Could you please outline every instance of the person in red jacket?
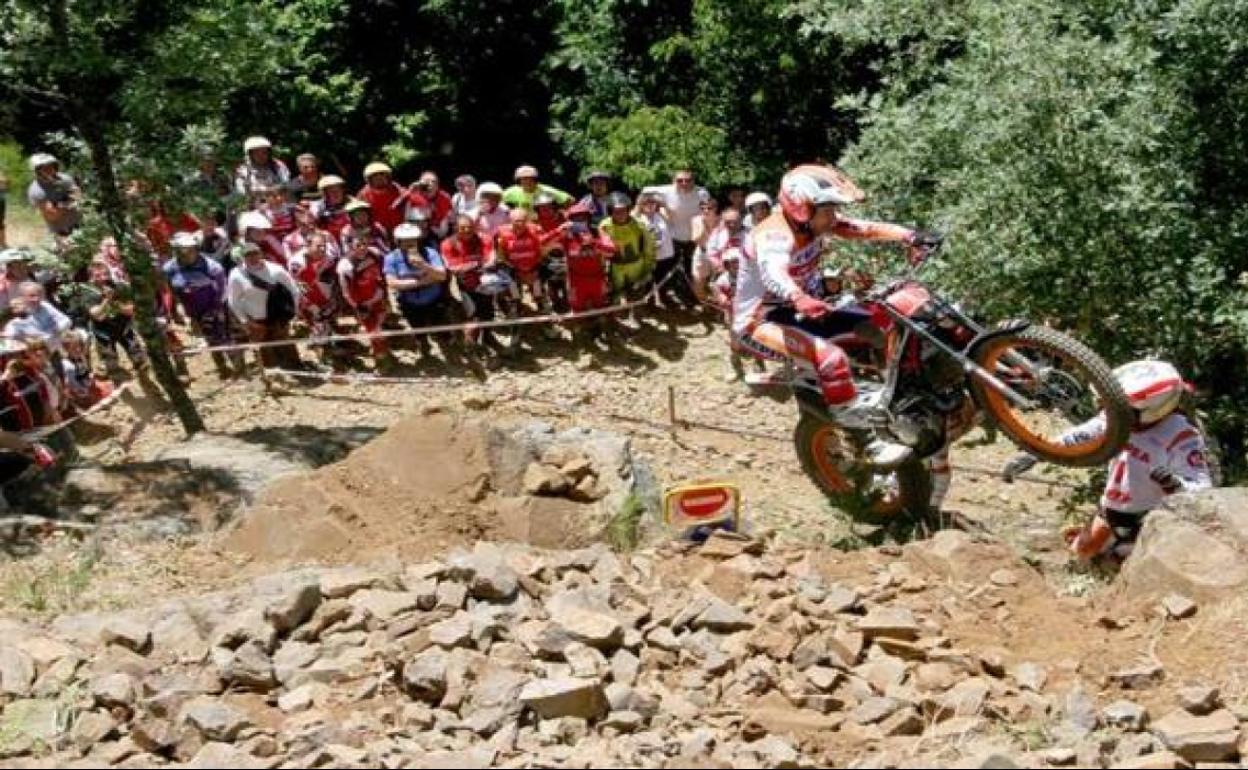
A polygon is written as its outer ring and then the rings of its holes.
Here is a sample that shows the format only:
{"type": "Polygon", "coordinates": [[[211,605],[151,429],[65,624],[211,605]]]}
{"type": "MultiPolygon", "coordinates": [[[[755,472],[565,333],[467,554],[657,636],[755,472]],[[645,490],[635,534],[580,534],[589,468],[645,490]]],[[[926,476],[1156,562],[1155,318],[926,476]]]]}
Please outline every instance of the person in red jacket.
{"type": "Polygon", "coordinates": [[[335,175],[326,175],[321,177],[318,183],[321,199],[313,202],[312,211],[316,216],[319,227],[331,233],[335,239],[340,239],[344,229],[350,226],[350,218],[345,208],[351,199],[346,192],[346,181],[335,175]]]}
{"type": "MultiPolygon", "coordinates": [[[[457,217],[455,234],[443,240],[440,249],[447,269],[454,277],[459,286],[461,299],[467,318],[472,320],[491,321],[496,317],[493,298],[479,291],[483,275],[483,270],[494,263],[493,248],[489,241],[481,237],[476,227],[475,219],[467,214],[457,217]]],[[[466,341],[471,345],[477,345],[481,337],[481,329],[470,329],[465,332],[466,341]]]]}
{"type": "Polygon", "coordinates": [[[537,225],[542,234],[544,259],[541,271],[542,275],[543,288],[549,299],[549,307],[557,312],[567,312],[568,306],[566,291],[566,266],[565,253],[562,247],[562,239],[565,231],[563,227],[566,221],[564,213],[559,210],[553,197],[545,193],[539,193],[534,199],[534,210],[537,220],[537,225]]]}
{"type": "Polygon", "coordinates": [[[454,205],[451,196],[441,189],[438,176],[432,171],[424,171],[418,180],[407,189],[408,206],[429,209],[429,227],[433,236],[440,239],[449,235],[453,218],[454,205]]]}
{"type": "Polygon", "coordinates": [[[501,229],[496,238],[497,259],[513,271],[515,280],[522,293],[526,286],[532,298],[535,309],[548,310],[548,301],[542,289],[541,272],[545,244],[542,233],[532,221],[528,209],[518,208],[510,211],[510,224],[501,229]]]}
{"type": "Polygon", "coordinates": [[[270,220],[272,235],[281,240],[296,230],[295,205],[288,200],[288,192],[284,184],[270,187],[257,188],[257,192],[263,192],[264,202],[257,210],[264,214],[270,220]]]}
{"type": "MultiPolygon", "coordinates": [[[[571,312],[578,313],[606,307],[610,302],[608,282],[608,263],[617,251],[615,245],[607,236],[600,234],[592,224],[593,210],[583,202],[578,202],[567,211],[568,222],[561,227],[560,247],[564,254],[566,269],[566,291],[571,312]]],[[[604,327],[604,316],[574,321],[573,337],[584,349],[579,366],[584,369],[593,365],[590,350],[604,327]]]]}
{"type": "MultiPolygon", "coordinates": [[[[350,219],[350,231],[354,237],[366,237],[370,246],[375,247],[384,255],[390,251],[392,247],[389,234],[375,219],[372,207],[365,201],[358,199],[354,199],[347,204],[345,209],[350,219]]],[[[342,237],[346,238],[346,230],[342,237]]]]}
{"type": "MultiPolygon", "coordinates": [[[[313,337],[329,336],[337,332],[335,323],[340,307],[337,268],[337,251],[330,253],[329,246],[333,238],[323,231],[313,231],[307,238],[305,247],[294,253],[289,261],[289,271],[301,290],[298,307],[299,315],[308,326],[313,337]]],[[[332,350],[327,347],[320,351],[323,360],[330,356],[332,350]]]]}
{"type": "MultiPolygon", "coordinates": [[[[381,330],[387,311],[387,294],[382,262],[384,255],[364,237],[359,237],[348,229],[343,236],[344,256],[338,260],[337,271],[342,294],[346,303],[353,311],[363,332],[372,334],[381,330]]],[[[374,336],[370,342],[378,370],[389,368],[393,362],[386,339],[374,336]]]]}
{"type": "Polygon", "coordinates": [[[163,202],[154,200],[149,202],[149,218],[145,232],[153,252],[163,260],[172,256],[171,241],[174,234],[180,232],[197,233],[201,227],[199,220],[187,212],[170,213],[163,202]]]}
{"type": "Polygon", "coordinates": [[[575,313],[606,307],[609,301],[607,262],[613,257],[616,251],[615,244],[606,236],[599,233],[591,224],[593,212],[585,203],[576,203],[567,211],[568,222],[561,227],[561,247],[566,255],[567,269],[567,282],[570,310],[575,313]]]}
{"type": "Polygon", "coordinates": [[[370,204],[374,222],[385,230],[386,237],[392,237],[394,229],[404,221],[405,201],[406,191],[392,179],[392,168],[382,162],[374,162],[365,167],[364,176],[366,183],[357,194],[356,198],[370,204]]]}

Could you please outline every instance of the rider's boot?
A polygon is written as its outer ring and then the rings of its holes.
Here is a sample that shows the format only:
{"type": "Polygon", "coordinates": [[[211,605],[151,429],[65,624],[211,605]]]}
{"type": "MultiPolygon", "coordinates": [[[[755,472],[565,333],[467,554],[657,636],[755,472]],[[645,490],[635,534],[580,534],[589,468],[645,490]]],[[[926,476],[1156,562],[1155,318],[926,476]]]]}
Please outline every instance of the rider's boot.
{"type": "Polygon", "coordinates": [[[912,458],[914,449],[902,444],[885,441],[871,431],[862,429],[850,429],[846,431],[851,439],[858,447],[866,464],[876,471],[888,471],[896,469],[912,458]]]}
{"type": "Polygon", "coordinates": [[[913,457],[913,449],[903,444],[885,441],[878,436],[874,428],[881,424],[886,418],[876,401],[873,392],[860,390],[855,400],[847,404],[830,406],[829,411],[834,421],[846,429],[849,436],[859,448],[867,464],[877,471],[894,470],[913,457]]]}

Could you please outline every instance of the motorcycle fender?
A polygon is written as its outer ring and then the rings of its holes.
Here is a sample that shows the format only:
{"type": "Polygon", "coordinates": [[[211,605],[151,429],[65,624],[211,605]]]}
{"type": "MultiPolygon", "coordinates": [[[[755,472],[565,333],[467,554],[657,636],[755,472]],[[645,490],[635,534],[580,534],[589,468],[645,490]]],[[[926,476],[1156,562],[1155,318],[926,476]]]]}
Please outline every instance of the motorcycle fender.
{"type": "Polygon", "coordinates": [[[822,397],[818,392],[799,387],[792,390],[800,412],[827,421],[828,417],[828,408],[822,397]]]}
{"type": "MultiPolygon", "coordinates": [[[[1033,325],[1030,321],[1023,319],[1011,319],[1002,322],[992,329],[986,330],[977,335],[966,348],[966,356],[976,362],[980,348],[990,341],[1006,335],[1014,334],[1033,325]]],[[[967,390],[974,400],[977,408],[986,415],[983,406],[976,394],[978,392],[968,387],[967,390]]]]}
{"type": "Polygon", "coordinates": [[[966,355],[975,361],[979,349],[989,341],[1004,336],[1017,333],[1031,326],[1031,322],[1024,319],[1012,319],[1002,322],[992,329],[986,330],[978,334],[967,347],[966,355]]]}

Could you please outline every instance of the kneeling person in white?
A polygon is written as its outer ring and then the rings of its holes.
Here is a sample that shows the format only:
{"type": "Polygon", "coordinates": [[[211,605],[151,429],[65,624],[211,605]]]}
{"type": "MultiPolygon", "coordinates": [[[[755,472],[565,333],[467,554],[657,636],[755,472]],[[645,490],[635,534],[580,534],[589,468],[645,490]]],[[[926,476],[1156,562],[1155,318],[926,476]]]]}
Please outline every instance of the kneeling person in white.
{"type": "MultiPolygon", "coordinates": [[[[1085,560],[1104,555],[1126,558],[1139,534],[1145,515],[1171,494],[1210,488],[1213,484],[1207,461],[1205,439],[1188,417],[1178,410],[1188,386],[1173,366],[1162,361],[1136,361],[1117,368],[1114,373],[1126,392],[1135,411],[1136,421],[1128,443],[1109,464],[1107,481],[1097,513],[1087,525],[1066,530],[1066,539],[1075,555],[1085,560]]],[[[1104,416],[1100,416],[1070,430],[1062,438],[1066,444],[1075,444],[1093,440],[1105,431],[1104,416]]],[[[1036,458],[1023,453],[1006,464],[1003,474],[1007,482],[1036,464],[1036,458]]]]}

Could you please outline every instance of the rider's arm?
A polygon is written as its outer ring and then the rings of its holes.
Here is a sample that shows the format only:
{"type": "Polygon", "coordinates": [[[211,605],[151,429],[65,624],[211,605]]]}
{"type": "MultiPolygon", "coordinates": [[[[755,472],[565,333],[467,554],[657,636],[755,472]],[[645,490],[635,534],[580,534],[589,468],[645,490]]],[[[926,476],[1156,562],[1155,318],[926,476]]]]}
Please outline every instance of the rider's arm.
{"type": "Polygon", "coordinates": [[[1093,441],[1103,435],[1106,430],[1105,415],[1101,414],[1088,421],[1073,427],[1062,433],[1059,439],[1064,446],[1072,446],[1093,441]]]}
{"type": "Polygon", "coordinates": [[[910,243],[913,238],[915,231],[900,225],[884,222],[846,218],[840,218],[834,227],[833,235],[840,238],[860,240],[887,241],[910,243]]]}
{"type": "Polygon", "coordinates": [[[793,237],[776,229],[754,234],[753,241],[760,273],[764,286],[768,292],[792,303],[806,292],[795,282],[789,272],[790,256],[794,244],[793,237]]]}
{"type": "Polygon", "coordinates": [[[1196,428],[1189,425],[1177,435],[1167,453],[1167,467],[1180,482],[1184,491],[1192,491],[1212,488],[1213,482],[1207,461],[1207,449],[1203,437],[1196,428]]]}

